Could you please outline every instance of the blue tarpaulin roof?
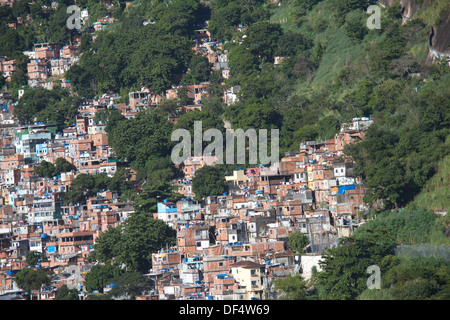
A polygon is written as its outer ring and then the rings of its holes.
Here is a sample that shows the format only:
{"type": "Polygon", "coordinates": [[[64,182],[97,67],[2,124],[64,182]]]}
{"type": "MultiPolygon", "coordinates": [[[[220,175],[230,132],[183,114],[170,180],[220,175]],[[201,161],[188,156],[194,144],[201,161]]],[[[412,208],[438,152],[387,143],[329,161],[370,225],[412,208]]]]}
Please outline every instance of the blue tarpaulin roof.
{"type": "Polygon", "coordinates": [[[355,190],[355,185],[347,185],[343,186],[339,186],[338,189],[338,194],[344,194],[346,190],[355,190]]]}

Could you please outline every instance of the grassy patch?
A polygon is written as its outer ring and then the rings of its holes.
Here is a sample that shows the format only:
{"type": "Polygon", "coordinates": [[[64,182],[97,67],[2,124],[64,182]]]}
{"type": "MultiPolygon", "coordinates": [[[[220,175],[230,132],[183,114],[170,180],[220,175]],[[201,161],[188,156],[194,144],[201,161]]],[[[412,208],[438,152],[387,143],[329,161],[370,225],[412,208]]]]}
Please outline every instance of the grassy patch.
{"type": "Polygon", "coordinates": [[[427,183],[420,194],[415,197],[414,201],[410,205],[411,207],[422,208],[429,210],[448,210],[450,206],[450,193],[449,189],[450,183],[450,156],[447,155],[439,164],[439,168],[437,172],[427,183]]]}
{"type": "Polygon", "coordinates": [[[434,0],[428,2],[429,4],[422,10],[417,12],[417,18],[420,18],[423,22],[429,26],[437,26],[439,23],[442,16],[444,12],[449,10],[449,4],[448,0],[434,0]]]}

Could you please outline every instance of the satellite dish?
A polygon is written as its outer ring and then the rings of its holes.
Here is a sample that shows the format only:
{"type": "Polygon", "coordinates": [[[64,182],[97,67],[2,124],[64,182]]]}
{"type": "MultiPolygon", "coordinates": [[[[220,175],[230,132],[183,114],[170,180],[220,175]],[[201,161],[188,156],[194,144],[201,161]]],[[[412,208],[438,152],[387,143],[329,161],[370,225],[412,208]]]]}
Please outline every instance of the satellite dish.
{"type": "Polygon", "coordinates": [[[66,284],[69,289],[76,289],[79,287],[80,281],[80,275],[81,275],[79,267],[76,265],[71,265],[66,268],[65,269],[65,273],[67,273],[71,275],[66,279],[69,280],[73,280],[73,283],[68,283],[66,284]]]}

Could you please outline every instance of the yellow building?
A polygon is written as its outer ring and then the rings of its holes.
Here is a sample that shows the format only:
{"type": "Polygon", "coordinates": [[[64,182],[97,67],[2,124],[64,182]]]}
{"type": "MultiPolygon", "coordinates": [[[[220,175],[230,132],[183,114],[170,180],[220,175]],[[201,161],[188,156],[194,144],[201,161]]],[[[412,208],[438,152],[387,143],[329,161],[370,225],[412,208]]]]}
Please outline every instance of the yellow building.
{"type": "Polygon", "coordinates": [[[239,186],[247,183],[248,181],[248,176],[246,175],[244,170],[234,170],[232,176],[225,176],[225,179],[227,183],[232,182],[234,186],[239,186]]]}
{"type": "Polygon", "coordinates": [[[247,293],[247,299],[249,300],[253,298],[262,299],[263,286],[262,279],[262,275],[261,270],[263,267],[263,265],[250,261],[240,261],[231,265],[232,275],[236,281],[241,286],[245,286],[247,293]]]}
{"type": "Polygon", "coordinates": [[[308,166],[307,169],[308,187],[309,189],[314,191],[315,189],[314,183],[313,168],[312,166],[308,166]]]}
{"type": "Polygon", "coordinates": [[[1,196],[0,202],[3,202],[2,205],[9,206],[9,200],[8,193],[5,189],[3,193],[1,196]]]}

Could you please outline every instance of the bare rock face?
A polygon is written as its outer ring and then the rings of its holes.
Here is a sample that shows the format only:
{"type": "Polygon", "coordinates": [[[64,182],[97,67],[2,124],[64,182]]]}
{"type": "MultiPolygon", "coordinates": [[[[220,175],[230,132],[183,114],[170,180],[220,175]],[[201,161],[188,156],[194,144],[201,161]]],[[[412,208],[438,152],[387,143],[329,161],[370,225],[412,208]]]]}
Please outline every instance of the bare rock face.
{"type": "Polygon", "coordinates": [[[386,6],[390,6],[395,2],[399,2],[402,6],[404,9],[402,13],[403,17],[407,19],[413,19],[415,14],[421,9],[426,7],[430,0],[424,0],[422,6],[417,5],[414,0],[380,0],[379,2],[386,6]]]}
{"type": "MultiPolygon", "coordinates": [[[[450,56],[450,11],[446,11],[443,15],[438,25],[432,27],[432,29],[430,32],[430,45],[434,51],[450,56]]],[[[402,6],[403,10],[402,12],[403,18],[408,20],[413,19],[416,17],[417,12],[424,9],[430,5],[433,0],[424,0],[420,6],[417,0],[381,0],[378,2],[385,6],[391,6],[395,2],[399,2],[402,6]]]]}
{"type": "Polygon", "coordinates": [[[444,53],[450,53],[450,11],[444,14],[438,26],[434,27],[434,35],[431,40],[431,46],[439,52],[444,53]]]}

